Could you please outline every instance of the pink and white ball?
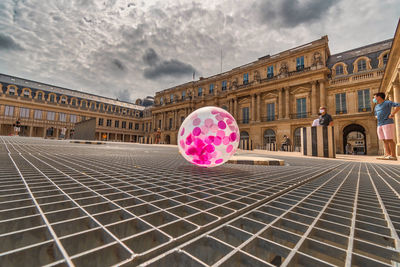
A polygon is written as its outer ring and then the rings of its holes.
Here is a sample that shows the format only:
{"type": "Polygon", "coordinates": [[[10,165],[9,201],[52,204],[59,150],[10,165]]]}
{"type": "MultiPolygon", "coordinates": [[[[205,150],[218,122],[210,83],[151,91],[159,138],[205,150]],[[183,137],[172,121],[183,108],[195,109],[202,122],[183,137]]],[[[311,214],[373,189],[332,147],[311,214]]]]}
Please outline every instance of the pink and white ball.
{"type": "Polygon", "coordinates": [[[196,165],[204,167],[214,167],[225,163],[237,150],[240,138],[238,125],[231,114],[223,109],[216,107],[209,106],[198,109],[193,112],[185,119],[180,128],[178,134],[178,144],[180,152],[186,160],[196,165]]]}

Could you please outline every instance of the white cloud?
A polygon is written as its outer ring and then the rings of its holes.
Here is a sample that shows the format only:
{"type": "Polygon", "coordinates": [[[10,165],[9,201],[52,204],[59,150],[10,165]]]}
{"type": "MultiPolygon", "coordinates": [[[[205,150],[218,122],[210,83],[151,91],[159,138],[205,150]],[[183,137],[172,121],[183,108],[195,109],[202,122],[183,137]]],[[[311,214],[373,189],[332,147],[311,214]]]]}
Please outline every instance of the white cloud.
{"type": "Polygon", "coordinates": [[[245,1],[233,0],[211,1],[160,0],[144,1],[126,0],[98,1],[94,0],[48,1],[35,0],[27,1],[1,0],[0,5],[0,51],[1,55],[0,72],[48,83],[116,98],[132,99],[152,95],[157,91],[191,80],[193,68],[197,77],[213,75],[220,71],[220,50],[223,49],[223,71],[227,70],[252,61],[266,54],[272,54],[319,38],[328,33],[332,52],[339,52],[393,37],[400,10],[400,5],[396,5],[395,0],[377,1],[331,1],[322,3],[314,0],[295,1],[299,14],[293,17],[294,8],[288,11],[282,8],[289,1],[245,1]],[[150,48],[156,51],[160,61],[150,68],[142,58],[150,48]],[[147,75],[161,69],[165,75],[147,75]]]}

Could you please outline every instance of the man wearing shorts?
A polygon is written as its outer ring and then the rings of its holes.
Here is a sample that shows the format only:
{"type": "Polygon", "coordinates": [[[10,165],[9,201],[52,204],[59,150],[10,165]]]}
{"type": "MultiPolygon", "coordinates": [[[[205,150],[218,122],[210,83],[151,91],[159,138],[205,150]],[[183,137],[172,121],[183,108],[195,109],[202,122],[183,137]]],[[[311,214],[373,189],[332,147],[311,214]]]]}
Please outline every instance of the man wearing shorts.
{"type": "Polygon", "coordinates": [[[395,103],[391,101],[385,99],[385,93],[381,92],[374,94],[373,102],[376,103],[375,110],[375,115],[377,119],[377,125],[378,123],[377,131],[379,140],[383,140],[384,144],[385,151],[385,155],[382,157],[378,157],[378,159],[393,160],[397,160],[396,155],[396,151],[395,147],[396,145],[394,141],[395,135],[395,125],[393,119],[395,115],[400,109],[400,103],[395,103]],[[392,112],[393,106],[394,108],[392,112]]]}

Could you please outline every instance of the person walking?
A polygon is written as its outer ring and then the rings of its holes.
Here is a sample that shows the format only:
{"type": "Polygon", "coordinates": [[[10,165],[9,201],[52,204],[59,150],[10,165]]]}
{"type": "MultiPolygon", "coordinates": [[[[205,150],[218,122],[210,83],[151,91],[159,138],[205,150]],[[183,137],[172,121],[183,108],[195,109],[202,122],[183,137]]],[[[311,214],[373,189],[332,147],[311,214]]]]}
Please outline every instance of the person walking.
{"type": "Polygon", "coordinates": [[[21,127],[20,118],[18,118],[15,124],[14,131],[14,135],[17,136],[19,135],[21,127]]]}
{"type": "Polygon", "coordinates": [[[331,116],[331,115],[328,114],[326,110],[326,107],[320,107],[320,109],[319,111],[321,115],[319,117],[319,125],[322,126],[333,126],[333,120],[331,116]]]}
{"type": "Polygon", "coordinates": [[[391,160],[397,160],[395,147],[396,145],[394,141],[395,133],[395,125],[393,119],[395,115],[400,109],[400,103],[396,103],[385,99],[385,93],[379,92],[374,94],[373,101],[376,105],[374,109],[375,116],[377,119],[377,131],[379,140],[383,140],[384,143],[385,155],[376,159],[391,160]]]}

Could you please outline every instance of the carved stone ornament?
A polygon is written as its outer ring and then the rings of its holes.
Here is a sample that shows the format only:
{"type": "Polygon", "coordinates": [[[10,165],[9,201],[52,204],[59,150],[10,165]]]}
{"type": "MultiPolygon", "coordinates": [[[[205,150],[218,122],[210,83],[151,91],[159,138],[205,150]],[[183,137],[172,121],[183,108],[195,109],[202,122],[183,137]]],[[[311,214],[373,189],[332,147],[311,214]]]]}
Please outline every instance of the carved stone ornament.
{"type": "Polygon", "coordinates": [[[279,75],[286,75],[288,72],[288,67],[286,62],[282,62],[281,65],[280,69],[279,70],[279,75]]]}
{"type": "Polygon", "coordinates": [[[256,70],[254,73],[254,80],[256,81],[260,81],[261,79],[261,77],[259,71],[256,70]]]}
{"type": "Polygon", "coordinates": [[[321,65],[323,64],[322,60],[322,56],[320,52],[315,52],[313,55],[312,62],[312,66],[316,66],[321,65]]]}

